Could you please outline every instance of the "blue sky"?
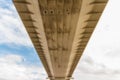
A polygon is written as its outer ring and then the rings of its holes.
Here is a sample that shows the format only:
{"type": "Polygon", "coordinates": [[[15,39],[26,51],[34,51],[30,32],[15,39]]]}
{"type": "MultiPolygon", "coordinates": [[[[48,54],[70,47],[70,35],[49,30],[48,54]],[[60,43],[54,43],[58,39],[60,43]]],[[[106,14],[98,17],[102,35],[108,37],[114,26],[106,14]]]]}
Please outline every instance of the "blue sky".
{"type": "Polygon", "coordinates": [[[46,78],[47,76],[42,64],[41,63],[39,58],[30,40],[22,23],[14,6],[12,2],[12,0],[0,0],[0,80],[41,80],[46,78]]]}
{"type": "MultiPolygon", "coordinates": [[[[0,47],[1,50],[0,51],[2,53],[2,52],[6,53],[4,55],[9,54],[8,52],[11,52],[16,55],[25,56],[23,57],[27,60],[24,62],[32,64],[36,64],[41,65],[40,62],[40,61],[36,52],[26,32],[25,31],[25,30],[22,23],[21,22],[17,13],[13,5],[12,0],[0,0],[0,4],[1,12],[2,12],[4,13],[1,13],[0,18],[1,16],[1,23],[0,23],[2,28],[1,29],[0,31],[4,31],[6,29],[8,29],[8,34],[7,32],[3,32],[5,33],[1,34],[0,41],[1,39],[0,44],[1,42],[0,47]],[[25,38],[24,40],[18,39],[20,38],[25,38]],[[10,21],[12,20],[15,22],[10,21]],[[21,30],[19,29],[22,28],[21,30]],[[20,24],[19,22],[20,20],[20,24]],[[2,29],[3,27],[3,30],[2,29]]],[[[4,54],[1,54],[2,55],[4,54]]]]}
{"type": "MultiPolygon", "coordinates": [[[[26,31],[24,27],[12,2],[12,0],[0,0],[0,80],[45,80],[47,76],[47,75],[32,44],[26,31]]],[[[120,0],[109,0],[108,5],[107,5],[103,14],[100,19],[96,28],[89,42],[87,47],[84,52],[79,63],[78,64],[73,76],[76,80],[120,80],[120,53],[120,11],[119,9],[120,5],[120,0]]]]}

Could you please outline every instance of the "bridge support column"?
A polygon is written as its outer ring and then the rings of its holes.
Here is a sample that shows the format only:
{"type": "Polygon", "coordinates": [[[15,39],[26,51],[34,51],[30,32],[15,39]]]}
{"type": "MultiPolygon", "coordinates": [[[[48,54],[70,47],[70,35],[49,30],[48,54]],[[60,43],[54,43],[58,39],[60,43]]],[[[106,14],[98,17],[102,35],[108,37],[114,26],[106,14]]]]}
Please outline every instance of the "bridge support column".
{"type": "Polygon", "coordinates": [[[72,77],[48,77],[47,80],[74,80],[74,78],[72,77]]]}

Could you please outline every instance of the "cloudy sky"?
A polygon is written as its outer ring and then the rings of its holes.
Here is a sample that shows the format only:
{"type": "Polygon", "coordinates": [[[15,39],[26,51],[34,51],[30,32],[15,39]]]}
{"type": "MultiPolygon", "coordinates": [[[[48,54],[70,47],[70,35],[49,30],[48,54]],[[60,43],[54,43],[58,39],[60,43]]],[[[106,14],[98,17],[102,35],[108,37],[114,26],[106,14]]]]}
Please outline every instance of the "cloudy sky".
{"type": "MultiPolygon", "coordinates": [[[[11,0],[0,0],[0,80],[44,80],[48,76],[47,75],[41,63],[33,46],[19,17],[15,9],[11,0]]],[[[120,80],[120,9],[119,11],[120,5],[120,0],[109,0],[108,4],[105,9],[103,14],[91,38],[86,49],[83,54],[79,63],[73,75],[75,79],[73,80],[120,80]]]]}

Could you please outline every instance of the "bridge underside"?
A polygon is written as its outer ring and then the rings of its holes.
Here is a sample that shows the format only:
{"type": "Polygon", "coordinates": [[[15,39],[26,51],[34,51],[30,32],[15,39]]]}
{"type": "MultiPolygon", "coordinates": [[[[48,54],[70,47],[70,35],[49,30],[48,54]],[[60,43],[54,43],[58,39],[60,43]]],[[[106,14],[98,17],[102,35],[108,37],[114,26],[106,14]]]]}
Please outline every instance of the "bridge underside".
{"type": "Polygon", "coordinates": [[[39,56],[48,74],[48,78],[51,80],[70,80],[78,62],[83,52],[98,21],[102,13],[107,2],[107,0],[15,0],[13,1],[18,12],[21,18],[30,37],[39,56]]]}

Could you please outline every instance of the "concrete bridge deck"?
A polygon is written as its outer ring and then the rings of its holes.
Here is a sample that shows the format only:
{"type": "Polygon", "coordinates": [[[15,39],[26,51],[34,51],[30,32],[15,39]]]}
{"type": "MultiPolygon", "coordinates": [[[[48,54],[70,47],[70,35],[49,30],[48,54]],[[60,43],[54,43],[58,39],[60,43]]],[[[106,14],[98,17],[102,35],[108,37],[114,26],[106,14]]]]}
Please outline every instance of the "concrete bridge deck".
{"type": "Polygon", "coordinates": [[[30,37],[39,56],[43,64],[46,71],[47,71],[48,77],[51,80],[70,80],[78,62],[90,38],[91,34],[92,34],[101,15],[103,11],[105,6],[106,6],[107,0],[13,0],[14,3],[17,10],[30,37]]]}

